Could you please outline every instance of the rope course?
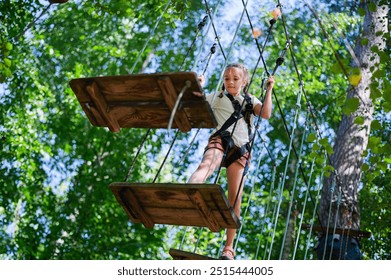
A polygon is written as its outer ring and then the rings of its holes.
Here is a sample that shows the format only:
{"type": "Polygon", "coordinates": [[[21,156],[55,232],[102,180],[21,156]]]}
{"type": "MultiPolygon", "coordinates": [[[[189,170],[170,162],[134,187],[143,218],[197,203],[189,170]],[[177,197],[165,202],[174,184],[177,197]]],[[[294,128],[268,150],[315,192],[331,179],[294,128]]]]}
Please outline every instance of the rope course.
{"type": "MultiPolygon", "coordinates": [[[[135,154],[123,183],[113,183],[110,187],[132,221],[142,223],[150,229],[156,224],[178,225],[183,227],[176,230],[178,249],[171,249],[170,254],[175,259],[203,259],[216,258],[220,255],[227,228],[238,228],[233,248],[246,258],[261,259],[314,259],[314,254],[309,252],[315,247],[315,232],[325,236],[321,259],[331,259],[336,235],[343,239],[359,233],[346,229],[338,229],[337,218],[331,226],[334,203],[338,214],[343,199],[348,199],[342,190],[338,174],[334,174],[333,186],[330,190],[329,222],[325,225],[321,223],[318,208],[325,171],[315,172],[315,165],[331,165],[330,157],[321,144],[324,139],[315,114],[305,88],[285,19],[284,6],[278,0],[267,26],[263,43],[259,43],[259,36],[255,35],[260,23],[254,23],[249,12],[249,1],[242,0],[242,10],[236,18],[236,30],[229,35],[230,41],[228,47],[224,46],[220,30],[219,12],[224,8],[219,0],[213,10],[208,1],[203,0],[206,14],[198,24],[193,38],[178,69],[179,73],[186,65],[187,58],[195,57],[192,69],[203,68],[199,73],[205,74],[210,66],[216,64],[224,69],[235,56],[233,51],[240,43],[238,38],[247,18],[248,29],[253,36],[256,52],[251,54],[255,64],[252,68],[249,84],[243,95],[248,95],[260,80],[260,100],[263,101],[266,89],[264,85],[267,78],[275,75],[289,53],[290,61],[297,79],[297,87],[296,102],[289,122],[287,115],[282,108],[278,95],[273,88],[272,94],[286,138],[271,149],[265,136],[266,126],[262,126],[261,117],[256,117],[254,126],[255,130],[249,144],[251,156],[257,159],[255,166],[250,168],[247,162],[233,205],[228,205],[228,211],[217,217],[216,211],[211,205],[221,207],[220,203],[227,203],[224,192],[222,201],[216,202],[214,197],[207,202],[204,191],[213,186],[226,185],[226,180],[220,175],[224,172],[221,165],[215,172],[210,184],[203,184],[201,189],[195,184],[169,184],[161,185],[159,178],[173,151],[175,152],[178,138],[184,137],[188,142],[186,149],[181,155],[173,154],[173,158],[178,160],[173,166],[177,168],[182,167],[194,144],[199,140],[202,127],[196,126],[197,130],[189,135],[181,135],[185,131],[178,124],[188,92],[200,88],[193,76],[184,80],[179,88],[166,76],[156,78],[163,93],[176,92],[175,100],[169,100],[169,112],[166,126],[169,146],[151,183],[142,185],[134,183],[128,184],[140,153],[153,133],[152,127],[147,129],[135,154]],[[167,201],[177,196],[199,206],[196,211],[200,218],[190,217],[176,211],[157,214],[162,222],[156,222],[145,210],[146,206],[140,197],[147,201],[167,201]],[[276,51],[266,52],[268,44],[272,44],[272,38],[276,46],[282,46],[271,72],[267,65],[276,51]],[[232,214],[242,192],[244,209],[241,219],[232,214]],[[318,160],[314,157],[307,157],[309,152],[318,153],[318,160]],[[211,60],[217,56],[222,58],[220,63],[216,63],[211,60]],[[167,217],[171,215],[177,215],[175,222],[167,217]],[[175,135],[171,137],[170,130],[175,127],[175,135]],[[311,134],[315,138],[311,141],[307,141],[311,134]],[[325,249],[329,242],[332,249],[325,249]],[[320,225],[315,225],[315,220],[319,220],[320,225]],[[152,194],[147,194],[146,190],[152,190],[152,194]],[[245,183],[246,172],[249,177],[245,183]],[[202,42],[197,41],[202,36],[202,42]],[[123,188],[129,186],[133,189],[123,188]]],[[[163,17],[163,13],[155,23],[150,36],[146,41],[131,69],[132,74],[163,17]]],[[[109,129],[119,131],[119,127],[106,111],[101,110],[103,118],[114,124],[109,129]]],[[[216,85],[215,92],[220,92],[224,73],[223,69],[215,78],[216,85]]],[[[98,90],[93,85],[86,88],[97,104],[99,99],[94,99],[98,90]]],[[[348,247],[338,246],[339,255],[342,259],[348,247]]],[[[346,222],[351,219],[352,212],[346,212],[346,222]]],[[[83,109],[87,112],[96,112],[87,105],[83,109]]],[[[223,192],[217,188],[212,190],[218,195],[223,192]]],[[[81,86],[73,84],[73,88],[80,91],[81,86]]],[[[223,155],[222,163],[227,156],[227,148],[223,155]]],[[[163,11],[167,10],[171,1],[168,1],[163,11]]],[[[232,132],[236,130],[237,120],[235,121],[232,132]]],[[[244,99],[240,109],[246,105],[244,99]]],[[[102,108],[106,105],[100,101],[102,108]]],[[[261,106],[262,113],[264,101],[261,106]]]]}

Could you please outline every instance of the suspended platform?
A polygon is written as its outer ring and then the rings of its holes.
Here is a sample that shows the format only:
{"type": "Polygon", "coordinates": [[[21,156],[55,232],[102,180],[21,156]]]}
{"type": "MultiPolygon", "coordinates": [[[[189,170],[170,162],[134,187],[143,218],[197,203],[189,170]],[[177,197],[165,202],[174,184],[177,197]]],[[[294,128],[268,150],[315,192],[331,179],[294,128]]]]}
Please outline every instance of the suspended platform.
{"type": "Polygon", "coordinates": [[[174,260],[218,260],[218,259],[207,256],[197,254],[189,252],[187,252],[171,248],[169,251],[169,253],[174,260]]]}
{"type": "Polygon", "coordinates": [[[161,224],[191,226],[208,227],[211,231],[216,232],[226,228],[239,228],[240,222],[229,203],[220,185],[214,184],[183,184],[161,183],[121,183],[113,183],[109,186],[118,201],[124,209],[132,222],[137,223],[141,223],[147,228],[152,228],[156,224],[161,224]]]}
{"type": "Polygon", "coordinates": [[[183,132],[187,132],[192,128],[214,128],[217,124],[211,109],[204,96],[196,96],[192,92],[202,92],[196,74],[192,72],[177,72],[173,73],[162,73],[96,77],[74,79],[70,81],[70,85],[89,120],[93,126],[107,127],[113,132],[119,132],[121,128],[168,128],[173,110],[174,111],[171,128],[178,128],[183,132]]]}

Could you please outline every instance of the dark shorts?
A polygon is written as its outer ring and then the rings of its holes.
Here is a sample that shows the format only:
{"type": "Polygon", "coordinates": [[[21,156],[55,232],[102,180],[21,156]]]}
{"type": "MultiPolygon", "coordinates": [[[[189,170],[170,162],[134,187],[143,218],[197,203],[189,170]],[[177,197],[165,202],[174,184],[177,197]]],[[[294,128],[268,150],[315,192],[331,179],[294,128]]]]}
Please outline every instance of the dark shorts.
{"type": "MultiPolygon", "coordinates": [[[[212,149],[217,149],[223,152],[224,153],[225,152],[221,137],[219,136],[215,136],[217,137],[211,137],[209,140],[208,144],[205,149],[204,154],[207,150],[212,149]]],[[[250,164],[251,156],[249,152],[246,152],[246,153],[236,160],[234,161],[238,163],[243,167],[247,166],[246,165],[247,159],[248,161],[248,167],[250,164]]],[[[234,148],[227,152],[226,160],[227,159],[229,159],[232,154],[236,152],[239,148],[235,145],[234,148]]],[[[225,162],[221,165],[224,167],[229,167],[227,166],[226,166],[226,162],[225,162]]]]}

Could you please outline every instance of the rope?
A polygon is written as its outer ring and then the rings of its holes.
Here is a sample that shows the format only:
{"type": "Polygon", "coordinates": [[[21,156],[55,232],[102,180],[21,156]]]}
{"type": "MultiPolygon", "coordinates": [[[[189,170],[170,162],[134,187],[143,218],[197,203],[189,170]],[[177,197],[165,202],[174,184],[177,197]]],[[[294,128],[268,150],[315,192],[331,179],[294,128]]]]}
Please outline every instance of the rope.
{"type": "MultiPolygon", "coordinates": [[[[268,198],[266,207],[264,211],[263,220],[262,220],[260,228],[261,228],[261,231],[263,231],[263,228],[266,222],[267,212],[268,214],[270,204],[272,200],[272,194],[274,190],[275,181],[276,169],[276,165],[274,162],[273,167],[273,169],[271,183],[269,192],[269,196],[268,198]]],[[[258,245],[255,257],[255,259],[257,259],[260,246],[260,238],[258,244],[258,245]]],[[[267,246],[266,244],[265,248],[267,246]]],[[[266,254],[266,249],[265,252],[266,254]]],[[[273,214],[272,216],[274,216],[273,214]]]]}
{"type": "Polygon", "coordinates": [[[191,82],[187,80],[186,82],[185,80],[185,84],[184,86],[178,95],[177,99],[176,100],[175,104],[171,113],[167,129],[169,134],[169,132],[170,132],[175,115],[177,111],[179,104],[186,90],[191,87],[191,82]]]}
{"type": "MultiPolygon", "coordinates": [[[[269,33],[270,35],[272,24],[269,28],[268,36],[265,40],[264,45],[262,50],[259,50],[260,54],[257,63],[255,67],[251,78],[249,84],[247,91],[247,92],[244,93],[247,95],[253,79],[257,70],[258,65],[261,58],[264,63],[265,68],[266,70],[266,65],[263,58],[263,52],[267,42],[269,38],[269,33]]],[[[246,164],[245,171],[242,176],[238,190],[237,194],[236,195],[233,207],[235,207],[236,203],[237,203],[240,192],[241,192],[243,180],[246,173],[246,169],[247,169],[249,163],[247,159],[246,164]]],[[[274,69],[273,74],[275,73],[278,67],[282,64],[283,60],[283,56],[285,55],[286,51],[286,50],[281,53],[281,54],[279,58],[277,59],[275,68],[274,69]]],[[[242,1],[243,2],[244,10],[246,13],[248,17],[250,24],[251,28],[253,29],[251,21],[248,14],[247,7],[246,8],[247,2],[246,4],[242,1]]],[[[256,133],[253,138],[253,139],[250,140],[250,148],[249,153],[251,154],[252,149],[255,138],[256,133]]],[[[260,121],[261,118],[259,117],[256,125],[255,128],[256,132],[258,130],[260,121]]],[[[262,113],[264,106],[264,102],[262,102],[261,108],[260,112],[262,113]]],[[[237,122],[236,121],[232,131],[232,133],[233,133],[236,127],[237,122]]],[[[245,98],[241,105],[241,111],[245,102],[245,98]]],[[[222,163],[225,159],[227,151],[225,151],[222,163]]],[[[258,48],[259,49],[259,46],[258,41],[256,40],[258,48]]],[[[261,88],[263,88],[263,85],[264,81],[263,79],[261,88]]],[[[263,95],[263,90],[261,95],[262,97],[263,95]]],[[[219,172],[220,172],[221,167],[220,165],[219,172]]]]}
{"type": "MultiPolygon", "coordinates": [[[[330,254],[329,258],[331,261],[333,249],[334,243],[334,237],[336,233],[337,224],[338,218],[339,209],[341,204],[341,190],[339,190],[338,195],[337,207],[337,211],[335,213],[335,218],[333,230],[333,237],[331,245],[330,254]]],[[[327,247],[327,245],[325,242],[325,247],[327,247]]],[[[331,207],[330,208],[331,210],[331,207]]]]}
{"type": "MultiPolygon", "coordinates": [[[[196,56],[193,66],[192,71],[195,71],[197,63],[198,63],[199,59],[199,58],[204,47],[205,43],[206,36],[203,36],[202,42],[200,47],[199,50],[198,54],[196,56]]],[[[205,33],[208,34],[211,26],[211,21],[209,21],[208,24],[207,29],[205,33]]],[[[207,15],[209,18],[209,14],[207,10],[207,15]]]]}
{"type": "MultiPolygon", "coordinates": [[[[315,126],[316,135],[318,139],[322,139],[322,136],[319,127],[317,123],[317,119],[313,111],[311,104],[308,100],[308,98],[306,94],[304,86],[302,88],[303,95],[305,99],[306,103],[307,106],[310,111],[311,116],[314,124],[315,126]]],[[[296,73],[299,80],[299,85],[303,85],[304,84],[301,78],[301,75],[299,71],[294,53],[294,51],[290,45],[289,49],[294,67],[296,73]]],[[[290,41],[286,26],[284,16],[282,12],[282,7],[281,10],[281,19],[285,35],[288,41],[289,39],[290,41]]],[[[301,173],[304,181],[307,186],[308,186],[307,180],[304,172],[301,166],[300,167],[301,173]]],[[[319,219],[321,228],[323,228],[323,226],[318,212],[316,212],[318,219],[319,219]]],[[[284,125],[287,131],[288,131],[284,117],[283,116],[284,125]]],[[[313,199],[311,194],[310,193],[311,202],[313,203],[314,199],[313,199]]],[[[330,158],[328,154],[325,155],[328,157],[328,161],[331,162],[330,158]]],[[[296,156],[297,158],[297,154],[295,148],[293,147],[296,156]]],[[[278,0],[278,4],[281,7],[280,1],[278,0]]],[[[278,102],[276,98],[279,109],[280,109],[278,102]]]]}
{"type": "Polygon", "coordinates": [[[165,6],[162,13],[161,14],[155,24],[155,25],[150,33],[149,33],[150,35],[146,41],[145,42],[137,58],[129,72],[132,73],[133,73],[136,66],[144,52],[148,44],[151,39],[155,34],[155,32],[164,14],[167,10],[171,2],[171,0],[169,0],[165,6]]]}
{"type": "MultiPolygon", "coordinates": [[[[310,10],[314,15],[317,20],[320,27],[327,41],[332,49],[335,56],[338,62],[343,70],[346,77],[349,78],[347,73],[343,66],[343,65],[340,61],[338,54],[333,47],[333,46],[329,40],[328,35],[319,17],[313,8],[306,2],[305,3],[310,10]]],[[[349,44],[346,45],[346,46],[352,57],[358,65],[359,67],[359,63],[356,57],[349,44]]],[[[341,182],[339,176],[339,175],[336,169],[334,169],[334,173],[336,181],[337,186],[341,186],[341,182]]],[[[361,103],[365,104],[360,95],[357,94],[357,97],[360,99],[361,103]]],[[[342,191],[342,195],[345,200],[348,200],[345,193],[343,192],[342,191]]],[[[332,161],[328,155],[329,164],[332,165],[332,161]]],[[[336,28],[337,30],[338,32],[338,28],[336,28]]],[[[340,36],[344,37],[343,35],[340,36]]],[[[353,211],[353,210],[354,209],[350,210],[353,211]]]]}
{"type": "MultiPolygon", "coordinates": [[[[297,180],[299,168],[300,164],[296,164],[295,174],[294,179],[294,181],[291,192],[291,200],[290,200],[288,212],[286,221],[286,225],[282,242],[279,259],[282,259],[283,252],[286,239],[288,231],[289,223],[290,220],[294,197],[297,184],[297,180]]],[[[301,162],[302,151],[303,151],[304,140],[306,136],[306,133],[303,133],[299,150],[299,155],[298,162],[302,163],[301,162]]],[[[297,100],[297,104],[300,105],[300,95],[299,93],[297,100]]],[[[286,173],[284,173],[284,178],[286,177],[286,173]]],[[[301,108],[298,106],[297,111],[301,108]]],[[[294,129],[292,129],[292,133],[294,133],[294,129]]],[[[308,114],[307,117],[308,119],[308,114]]]]}
{"type": "Polygon", "coordinates": [[[205,16],[202,21],[198,24],[197,28],[196,33],[190,46],[187,51],[179,69],[180,72],[183,66],[184,66],[185,62],[188,57],[191,50],[194,46],[197,38],[198,38],[199,34],[202,29],[206,24],[207,22],[208,16],[205,16]]]}
{"type": "Polygon", "coordinates": [[[182,164],[184,160],[187,156],[191,149],[200,131],[200,128],[198,128],[188,147],[181,158],[176,165],[177,167],[182,164]]]}
{"type": "MultiPolygon", "coordinates": [[[[224,58],[224,60],[227,60],[227,57],[226,57],[223,49],[221,45],[217,31],[215,25],[213,21],[213,18],[210,12],[211,12],[211,8],[210,10],[207,0],[204,0],[205,6],[209,17],[213,28],[213,30],[215,34],[215,38],[217,38],[219,47],[220,47],[220,50],[224,58]]],[[[218,6],[220,4],[221,0],[220,0],[217,5],[218,6]]]]}
{"type": "Polygon", "coordinates": [[[183,246],[185,239],[186,235],[186,231],[187,232],[189,227],[187,226],[186,225],[184,232],[184,233],[179,246],[179,250],[181,250],[183,246]]]}
{"type": "MultiPolygon", "coordinates": [[[[317,206],[319,202],[320,194],[320,192],[322,188],[322,183],[324,175],[324,170],[322,170],[320,176],[318,185],[318,189],[316,198],[315,207],[314,206],[312,217],[310,221],[310,229],[308,235],[306,248],[304,256],[304,260],[308,259],[307,258],[308,251],[312,234],[313,226],[313,222],[315,221],[315,217],[317,212],[317,206]]],[[[328,162],[327,161],[327,157],[325,157],[325,159],[324,163],[328,162]]]]}
{"type": "Polygon", "coordinates": [[[49,3],[46,7],[41,13],[38,17],[35,18],[32,22],[27,25],[25,29],[14,38],[14,41],[17,42],[20,38],[22,36],[42,17],[45,13],[49,10],[53,3],[49,3]]]}
{"type": "Polygon", "coordinates": [[[161,165],[160,166],[158,171],[152,183],[155,183],[165,163],[168,157],[175,142],[179,133],[179,128],[178,130],[177,128],[176,133],[167,152],[161,165]]]}
{"type": "Polygon", "coordinates": [[[196,253],[196,249],[198,248],[198,245],[200,241],[202,233],[204,229],[204,227],[201,227],[199,230],[199,235],[197,239],[196,244],[195,244],[193,253],[196,253]]]}
{"type": "MultiPolygon", "coordinates": [[[[192,85],[189,81],[186,81],[185,85],[182,89],[177,99],[170,117],[169,128],[171,128],[172,122],[180,101],[186,89],[192,85]]],[[[205,16],[201,23],[198,24],[197,31],[195,38],[192,43],[187,52],[181,66],[178,68],[180,69],[183,67],[186,60],[190,53],[190,51],[194,46],[195,39],[198,37],[199,31],[203,28],[201,27],[205,26],[206,21],[205,16]]],[[[158,171],[158,173],[153,181],[154,182],[155,182],[166,161],[171,150],[177,138],[179,130],[177,129],[176,128],[176,133],[173,141],[171,144],[170,148],[167,153],[158,171]]]]}
{"type": "Polygon", "coordinates": [[[280,174],[280,181],[278,191],[277,190],[279,197],[278,196],[278,201],[274,214],[275,214],[274,227],[272,233],[272,238],[270,247],[269,251],[268,260],[270,260],[272,249],[273,247],[276,230],[277,225],[278,221],[278,218],[281,205],[283,194],[283,188],[282,179],[281,181],[282,174],[280,174]]]}
{"type": "Polygon", "coordinates": [[[124,179],[124,181],[125,183],[128,179],[132,170],[133,170],[137,157],[138,159],[139,154],[145,143],[148,136],[151,131],[150,127],[145,134],[143,138],[142,142],[139,146],[138,150],[135,156],[127,173],[127,174],[124,179]]]}
{"type": "MultiPolygon", "coordinates": [[[[328,219],[326,233],[330,232],[329,231],[329,228],[331,216],[331,207],[332,199],[335,187],[335,182],[333,179],[332,185],[330,190],[331,192],[330,197],[331,197],[330,201],[328,219]]],[[[327,244],[328,234],[326,234],[325,237],[325,243],[323,255],[322,259],[324,260],[325,258],[326,252],[326,248],[327,244]]]]}
{"type": "MultiPolygon", "coordinates": [[[[296,255],[297,249],[298,244],[301,232],[301,227],[303,222],[305,210],[306,210],[306,206],[310,190],[310,186],[309,185],[306,189],[306,193],[305,195],[303,207],[299,224],[299,229],[298,227],[297,234],[294,249],[293,256],[292,254],[292,259],[294,260],[296,255]]],[[[315,158],[314,157],[311,163],[310,173],[309,180],[309,184],[311,183],[313,171],[314,171],[315,162],[315,158]]],[[[308,115],[307,116],[308,118],[308,115]]]]}
{"type": "MultiPolygon", "coordinates": [[[[230,54],[232,50],[233,46],[234,43],[239,29],[243,18],[244,12],[244,10],[243,10],[232,40],[230,46],[227,57],[226,57],[225,58],[225,60],[223,68],[224,70],[227,64],[227,58],[230,54]]],[[[215,92],[218,92],[221,85],[221,83],[224,73],[224,71],[221,71],[220,77],[219,80],[218,85],[215,92]]],[[[218,169],[216,178],[215,179],[215,184],[216,184],[219,178],[222,167],[222,164],[221,164],[218,169]]],[[[223,163],[226,157],[228,149],[228,147],[226,147],[224,153],[221,163],[223,163]]],[[[232,133],[234,132],[236,127],[237,121],[236,121],[233,128],[232,133]]],[[[212,100],[212,104],[213,103],[216,96],[216,94],[212,100]]],[[[242,180],[240,183],[241,186],[242,182],[242,180]]],[[[232,206],[235,207],[235,206],[236,205],[232,206]]],[[[242,103],[242,105],[241,108],[243,105],[242,103]]]]}

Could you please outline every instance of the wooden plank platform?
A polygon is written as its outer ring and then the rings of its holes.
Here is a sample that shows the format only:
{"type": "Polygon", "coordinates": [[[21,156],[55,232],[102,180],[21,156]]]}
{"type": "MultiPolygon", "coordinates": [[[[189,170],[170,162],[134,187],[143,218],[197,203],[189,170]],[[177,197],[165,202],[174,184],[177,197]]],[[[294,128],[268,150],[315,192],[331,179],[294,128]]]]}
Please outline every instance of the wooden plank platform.
{"type": "MultiPolygon", "coordinates": [[[[371,237],[371,232],[363,231],[352,229],[345,229],[337,228],[334,230],[333,228],[329,228],[328,231],[329,234],[334,234],[332,233],[343,235],[361,238],[367,238],[371,237]]],[[[316,225],[312,225],[313,232],[317,232],[322,233],[326,232],[327,228],[326,226],[316,225]]],[[[307,224],[303,224],[303,228],[306,229],[310,229],[311,225],[307,224]]]]}
{"type": "Polygon", "coordinates": [[[171,248],[169,251],[169,253],[174,260],[218,260],[218,259],[207,256],[197,254],[189,252],[187,252],[171,248]]]}
{"type": "Polygon", "coordinates": [[[183,184],[161,183],[127,183],[121,182],[110,184],[110,188],[118,201],[124,209],[132,222],[137,223],[142,223],[147,228],[152,228],[156,224],[164,224],[190,226],[207,227],[212,231],[216,232],[226,228],[239,228],[240,222],[229,203],[220,185],[214,184],[183,184]]]}
{"type": "Polygon", "coordinates": [[[122,128],[167,128],[174,107],[179,94],[186,84],[190,85],[184,92],[174,116],[172,128],[179,128],[182,132],[186,132],[193,128],[214,128],[217,124],[211,109],[205,97],[196,96],[191,92],[195,91],[202,92],[195,72],[175,72],[173,73],[163,73],[94,77],[74,79],[70,81],[70,85],[83,109],[92,125],[109,128],[113,132],[118,132],[122,128]]]}

